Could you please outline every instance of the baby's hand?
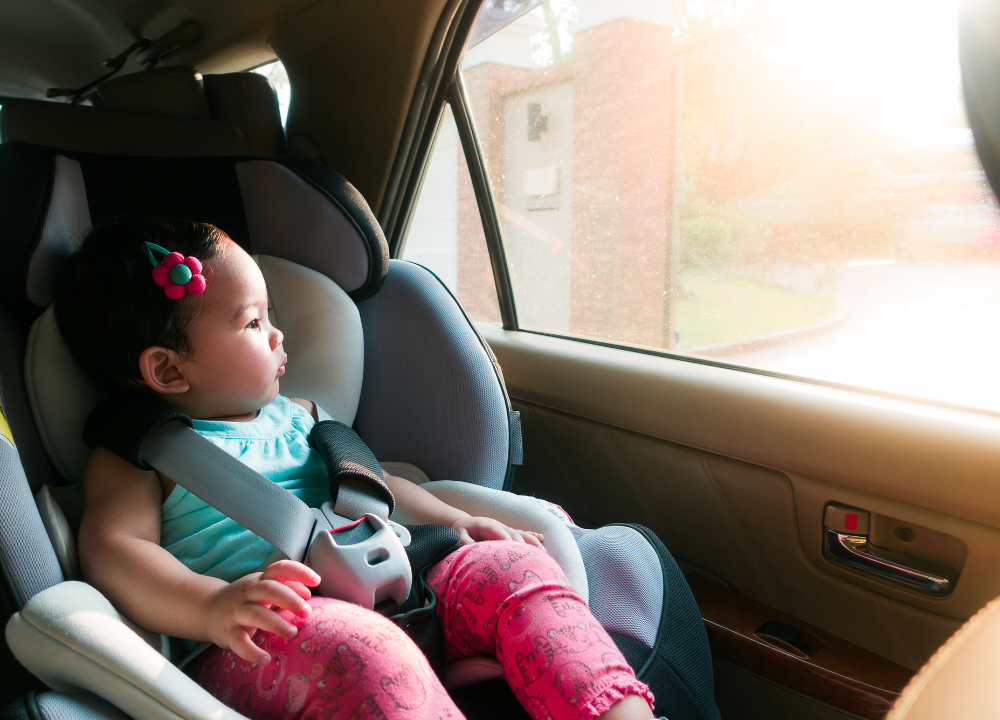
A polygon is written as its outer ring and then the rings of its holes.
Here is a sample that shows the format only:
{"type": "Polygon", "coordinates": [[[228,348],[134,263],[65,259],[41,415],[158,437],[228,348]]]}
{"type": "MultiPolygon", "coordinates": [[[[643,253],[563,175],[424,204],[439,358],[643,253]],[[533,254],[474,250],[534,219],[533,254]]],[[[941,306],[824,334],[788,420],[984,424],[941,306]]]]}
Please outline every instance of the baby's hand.
{"type": "Polygon", "coordinates": [[[207,635],[212,642],[225,649],[231,649],[236,655],[252,663],[262,665],[270,662],[270,655],[253,643],[251,639],[256,629],[266,630],[287,639],[294,638],[297,628],[279,616],[273,608],[283,608],[304,618],[308,617],[311,608],[306,601],[311,595],[307,586],[316,587],[321,579],[313,570],[302,564],[291,560],[282,560],[271,565],[262,573],[253,573],[222,587],[210,596],[206,621],[207,635]]]}
{"type": "Polygon", "coordinates": [[[517,542],[523,542],[543,549],[542,543],[544,536],[540,533],[519,530],[511,528],[495,520],[485,517],[467,516],[458,520],[451,526],[459,532],[461,543],[465,545],[479,541],[502,540],[511,540],[517,542]]]}

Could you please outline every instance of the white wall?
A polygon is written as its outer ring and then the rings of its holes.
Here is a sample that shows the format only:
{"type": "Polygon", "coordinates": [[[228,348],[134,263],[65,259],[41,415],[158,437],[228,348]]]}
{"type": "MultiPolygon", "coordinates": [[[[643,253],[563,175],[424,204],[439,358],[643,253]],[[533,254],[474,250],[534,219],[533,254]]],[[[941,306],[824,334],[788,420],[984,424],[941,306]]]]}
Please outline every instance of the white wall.
{"type": "Polygon", "coordinates": [[[457,190],[458,154],[460,145],[455,124],[449,106],[442,120],[435,146],[428,165],[420,194],[404,247],[403,258],[423,265],[434,271],[453,292],[457,292],[457,250],[458,213],[457,190]]]}

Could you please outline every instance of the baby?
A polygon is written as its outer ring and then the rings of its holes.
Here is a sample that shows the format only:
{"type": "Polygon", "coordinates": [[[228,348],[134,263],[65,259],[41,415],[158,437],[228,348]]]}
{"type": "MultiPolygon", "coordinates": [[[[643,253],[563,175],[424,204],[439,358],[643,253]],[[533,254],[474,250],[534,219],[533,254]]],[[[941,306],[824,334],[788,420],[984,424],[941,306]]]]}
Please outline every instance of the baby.
{"type": "MultiPolygon", "coordinates": [[[[320,577],[304,564],[285,559],[256,572],[274,548],[157,472],[144,472],[99,445],[91,454],[84,478],[85,508],[79,535],[80,562],[85,576],[125,614],[149,630],[184,639],[215,643],[196,660],[198,682],[227,705],[254,719],[417,718],[462,717],[421,652],[397,626],[375,612],[337,600],[310,596],[320,577]]],[[[248,254],[214,226],[192,222],[142,218],[118,218],[96,225],[68,264],[58,287],[55,310],[61,332],[80,368],[105,392],[153,393],[194,419],[194,430],[315,508],[330,498],[326,466],[307,441],[317,413],[312,401],[278,395],[287,360],[280,331],[269,324],[264,277],[248,254]]],[[[413,524],[439,524],[457,529],[464,544],[429,571],[428,584],[435,594],[448,660],[481,655],[497,657],[518,699],[535,720],[650,719],[652,696],[541,544],[541,536],[460,511],[406,480],[386,474],[385,481],[396,500],[395,521],[413,524]]]]}

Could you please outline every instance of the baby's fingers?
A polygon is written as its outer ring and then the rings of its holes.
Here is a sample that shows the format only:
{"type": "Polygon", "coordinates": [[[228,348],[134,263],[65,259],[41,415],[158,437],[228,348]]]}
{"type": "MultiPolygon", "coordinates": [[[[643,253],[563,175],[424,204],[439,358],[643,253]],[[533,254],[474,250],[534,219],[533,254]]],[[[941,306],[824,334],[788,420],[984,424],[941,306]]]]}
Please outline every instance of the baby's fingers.
{"type": "Polygon", "coordinates": [[[301,583],[291,581],[284,583],[287,587],[291,589],[304,600],[309,600],[312,596],[310,589],[301,583]]]}
{"type": "Polygon", "coordinates": [[[545,549],[542,543],[543,537],[536,533],[522,531],[521,534],[526,543],[544,550],[545,549]]]}
{"type": "Polygon", "coordinates": [[[242,627],[256,627],[289,640],[295,637],[298,631],[297,627],[284,619],[275,612],[256,603],[251,602],[243,604],[236,615],[236,622],[242,627]]]}
{"type": "Polygon", "coordinates": [[[241,658],[256,665],[265,665],[269,663],[271,659],[269,654],[253,643],[246,629],[241,627],[234,629],[230,638],[229,649],[241,658]]]}
{"type": "Polygon", "coordinates": [[[301,595],[286,584],[273,580],[262,580],[247,592],[246,598],[257,603],[268,604],[283,608],[303,618],[310,616],[311,609],[309,605],[301,595]]]}
{"type": "Polygon", "coordinates": [[[491,523],[478,528],[479,539],[483,540],[504,541],[518,541],[516,533],[510,531],[507,527],[500,523],[491,523]]]}
{"type": "Polygon", "coordinates": [[[318,586],[321,580],[320,576],[313,570],[302,563],[290,560],[280,560],[270,565],[262,575],[262,580],[276,580],[280,582],[298,582],[305,586],[313,587],[318,586]]]}

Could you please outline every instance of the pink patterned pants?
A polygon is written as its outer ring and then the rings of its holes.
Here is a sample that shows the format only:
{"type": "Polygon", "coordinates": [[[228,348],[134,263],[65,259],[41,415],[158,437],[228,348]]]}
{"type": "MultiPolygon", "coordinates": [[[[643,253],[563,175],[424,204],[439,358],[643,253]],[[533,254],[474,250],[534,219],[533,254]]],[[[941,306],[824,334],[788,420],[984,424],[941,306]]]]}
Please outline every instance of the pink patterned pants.
{"type": "MultiPolygon", "coordinates": [[[[478,655],[496,656],[519,700],[535,720],[592,720],[629,693],[653,700],[648,688],[637,679],[616,646],[572,588],[556,562],[541,550],[515,542],[483,542],[461,547],[429,572],[428,582],[438,598],[438,613],[444,629],[447,660],[478,655]]],[[[253,640],[273,656],[268,666],[255,666],[218,647],[207,651],[199,671],[199,683],[228,706],[256,720],[441,720],[462,717],[419,649],[392,622],[371,611],[329,598],[312,598],[312,616],[303,620],[281,611],[300,631],[291,642],[259,630],[253,640]]]]}

